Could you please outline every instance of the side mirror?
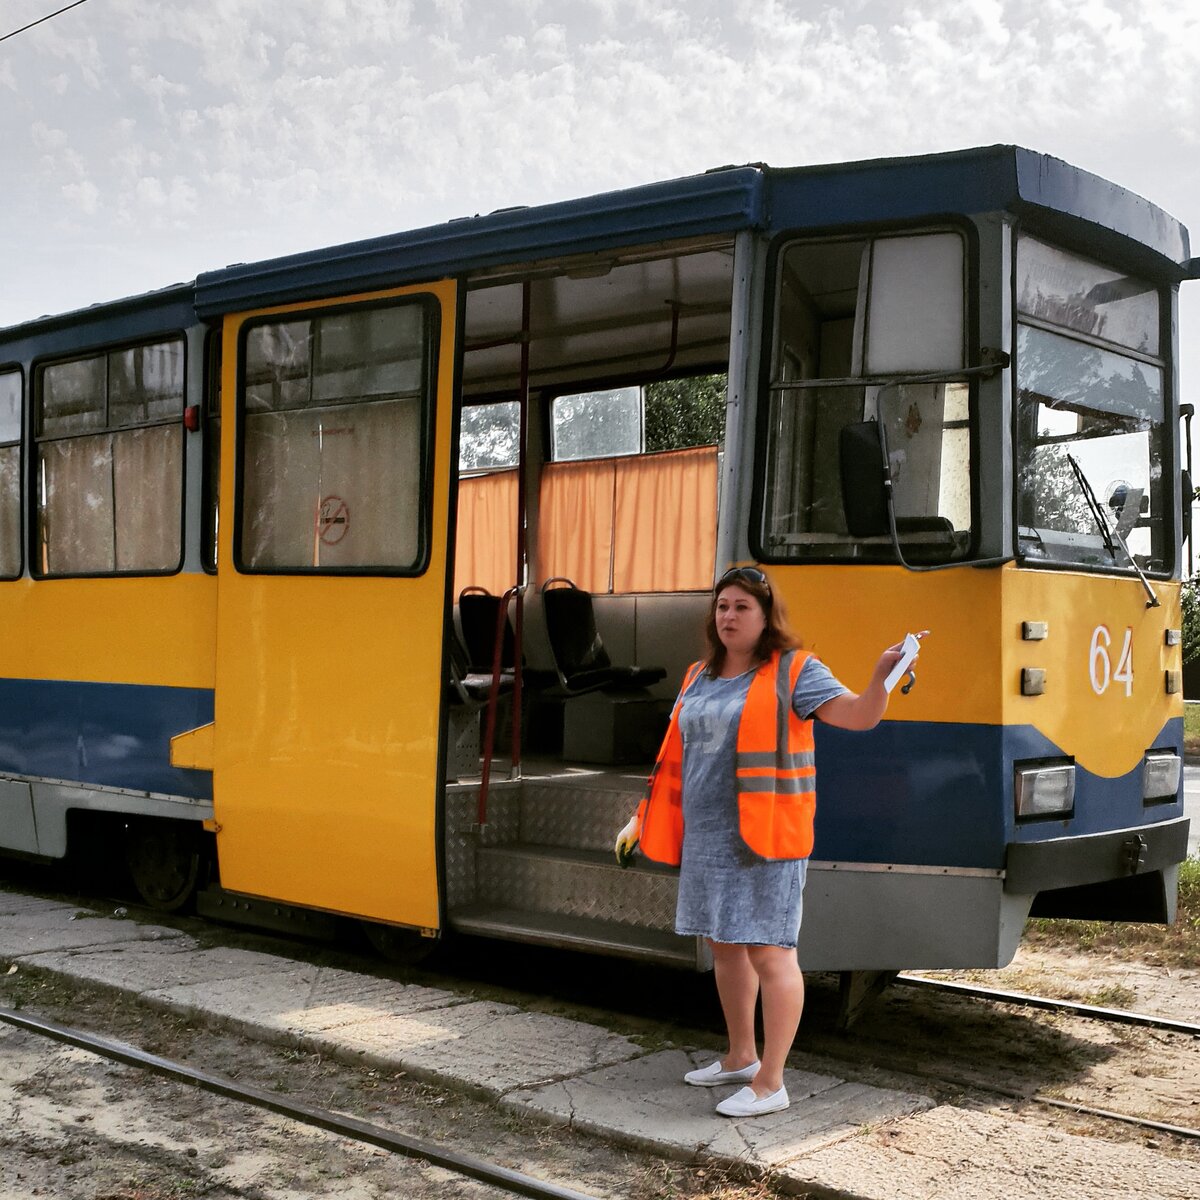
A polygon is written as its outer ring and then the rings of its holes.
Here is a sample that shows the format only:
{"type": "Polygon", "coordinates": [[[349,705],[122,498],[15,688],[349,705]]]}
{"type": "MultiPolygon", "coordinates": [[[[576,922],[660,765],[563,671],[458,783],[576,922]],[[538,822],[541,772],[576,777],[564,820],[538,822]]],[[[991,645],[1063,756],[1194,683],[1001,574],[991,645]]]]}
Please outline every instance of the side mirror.
{"type": "Polygon", "coordinates": [[[888,535],[890,531],[880,428],[876,420],[843,426],[839,434],[839,451],[842,501],[848,532],[855,537],[888,535]]]}

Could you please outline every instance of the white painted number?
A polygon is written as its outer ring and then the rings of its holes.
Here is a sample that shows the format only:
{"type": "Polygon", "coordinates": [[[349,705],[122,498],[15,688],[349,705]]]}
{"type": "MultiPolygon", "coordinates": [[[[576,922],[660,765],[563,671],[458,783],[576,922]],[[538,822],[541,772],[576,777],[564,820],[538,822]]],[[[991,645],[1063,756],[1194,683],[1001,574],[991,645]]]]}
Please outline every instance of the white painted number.
{"type": "Polygon", "coordinates": [[[1125,686],[1125,693],[1127,697],[1132,695],[1133,675],[1132,652],[1132,628],[1126,628],[1121,654],[1117,668],[1113,675],[1113,681],[1118,682],[1123,682],[1125,686]]]}
{"type": "Polygon", "coordinates": [[[1113,639],[1105,626],[1098,626],[1093,631],[1089,653],[1089,667],[1092,687],[1098,695],[1102,695],[1112,681],[1125,684],[1125,696],[1132,696],[1133,675],[1132,654],[1132,627],[1126,628],[1122,647],[1115,672],[1112,667],[1109,651],[1113,639]]]}

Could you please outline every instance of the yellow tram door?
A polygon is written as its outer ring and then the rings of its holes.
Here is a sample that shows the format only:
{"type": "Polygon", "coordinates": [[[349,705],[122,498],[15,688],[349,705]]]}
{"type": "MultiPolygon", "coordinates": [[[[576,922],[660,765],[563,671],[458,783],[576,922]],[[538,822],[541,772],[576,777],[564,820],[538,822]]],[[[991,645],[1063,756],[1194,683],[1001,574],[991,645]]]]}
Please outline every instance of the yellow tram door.
{"type": "Polygon", "coordinates": [[[273,308],[224,318],[217,647],[212,762],[218,858],[222,885],[230,891],[425,929],[439,927],[436,828],[457,284],[448,281],[381,294],[273,308]]]}

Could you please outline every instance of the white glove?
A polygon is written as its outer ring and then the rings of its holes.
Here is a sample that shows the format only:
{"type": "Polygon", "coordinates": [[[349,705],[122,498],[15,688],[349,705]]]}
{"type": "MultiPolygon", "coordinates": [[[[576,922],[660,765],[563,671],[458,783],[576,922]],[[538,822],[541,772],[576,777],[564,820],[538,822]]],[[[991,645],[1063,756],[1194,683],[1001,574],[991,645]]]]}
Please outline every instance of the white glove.
{"type": "Polygon", "coordinates": [[[640,826],[636,813],[619,832],[616,839],[614,849],[618,864],[622,867],[627,867],[631,862],[633,853],[638,844],[640,836],[640,826]]]}

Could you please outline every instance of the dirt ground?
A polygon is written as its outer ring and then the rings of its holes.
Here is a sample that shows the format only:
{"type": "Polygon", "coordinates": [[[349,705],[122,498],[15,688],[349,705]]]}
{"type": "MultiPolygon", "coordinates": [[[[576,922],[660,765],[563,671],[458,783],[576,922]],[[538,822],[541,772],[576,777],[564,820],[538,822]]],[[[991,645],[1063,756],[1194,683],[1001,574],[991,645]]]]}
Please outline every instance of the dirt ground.
{"type": "MultiPolygon", "coordinates": [[[[317,1197],[424,1200],[459,1197],[499,1200],[510,1193],[222,1098],[0,1024],[0,1198],[52,1197],[56,1200],[306,1200],[317,1197]]],[[[441,1149],[485,1159],[603,1198],[710,1197],[714,1200],[765,1200],[770,1191],[762,1186],[730,1181],[722,1174],[666,1163],[504,1114],[484,1103],[374,1070],[351,1068],[308,1054],[255,1043],[220,1031],[203,1030],[176,1016],[131,1009],[129,1002],[17,973],[0,981],[0,1004],[97,1031],[161,1055],[277,1092],[291,1101],[329,1108],[437,1144],[441,1149]]]]}
{"type": "MultiPolygon", "coordinates": [[[[842,1039],[842,1053],[939,1084],[942,1099],[979,1091],[972,1104],[998,1094],[1011,1096],[1023,1114],[1077,1127],[1071,1116],[1030,1102],[1036,1095],[1200,1131],[1200,1037],[927,992],[897,985],[862,1020],[853,1038],[842,1039]]],[[[1023,947],[1008,968],[990,971],[930,972],[930,977],[953,979],[989,987],[1146,1013],[1200,1023],[1200,973],[1167,968],[1148,962],[1052,947],[1023,947]]],[[[1085,1119],[1081,1126],[1104,1137],[1149,1140],[1167,1151],[1200,1163],[1200,1142],[1085,1119]]],[[[817,1032],[808,1041],[814,1051],[831,1052],[830,1038],[817,1032]]]]}
{"type": "MultiPolygon", "coordinates": [[[[305,1200],[310,1197],[491,1197],[495,1190],[326,1133],[302,1131],[288,1121],[67,1049],[0,1024],[0,1198],[36,1196],[90,1200],[172,1200],[187,1197],[305,1200]]],[[[893,986],[847,1036],[835,1032],[836,986],[832,977],[814,976],[792,1066],[928,1093],[942,1103],[996,1112],[1054,1130],[1154,1148],[1200,1177],[1200,1140],[1101,1120],[1035,1102],[1040,1095],[1200,1131],[1200,1039],[893,986]]],[[[767,1186],[619,1150],[581,1134],[539,1126],[455,1093],[247,1040],[19,970],[0,977],[0,1005],[87,1028],[166,1056],[349,1114],[602,1197],[632,1200],[768,1200],[767,1186]]],[[[622,975],[609,963],[509,951],[490,963],[477,953],[414,973],[387,967],[397,977],[452,986],[609,1025],[651,1048],[675,1044],[721,1048],[711,980],[674,974],[622,975]],[[524,989],[533,978],[546,984],[537,994],[524,989]]],[[[1004,971],[947,973],[982,984],[1200,1021],[1198,973],[1110,954],[1030,944],[1004,971]]]]}

